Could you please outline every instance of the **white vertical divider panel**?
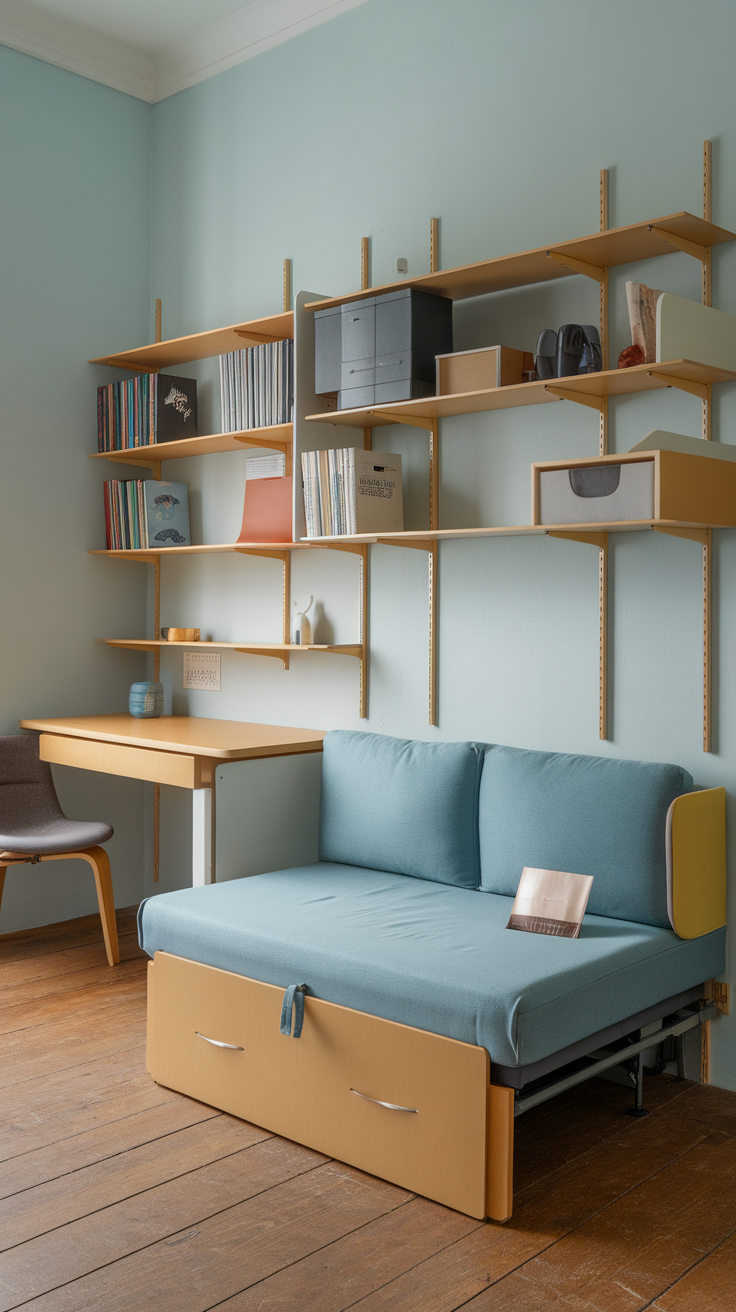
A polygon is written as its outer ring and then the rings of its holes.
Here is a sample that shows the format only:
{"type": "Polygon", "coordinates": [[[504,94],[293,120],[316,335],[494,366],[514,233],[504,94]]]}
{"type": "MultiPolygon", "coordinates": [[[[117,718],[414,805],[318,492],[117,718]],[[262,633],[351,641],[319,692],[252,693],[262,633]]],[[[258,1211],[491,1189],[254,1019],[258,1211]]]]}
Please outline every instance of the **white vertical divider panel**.
{"type": "Polygon", "coordinates": [[[318,835],[322,756],[322,752],[252,760],[228,762],[216,768],[217,789],[216,834],[218,882],[230,880],[315,862],[318,858],[318,835]]]}
{"type": "Polygon", "coordinates": [[[293,533],[295,542],[305,536],[305,529],[301,456],[304,451],[330,449],[362,444],[362,430],[347,430],[343,427],[326,423],[307,423],[304,416],[325,411],[325,398],[314,394],[314,312],[304,310],[305,303],[327,298],[324,293],[299,292],[294,301],[294,353],[295,359],[294,396],[293,483],[293,533]]]}
{"type": "Polygon", "coordinates": [[[215,792],[214,785],[209,788],[192,789],[192,886],[197,887],[213,884],[215,876],[215,856],[214,849],[215,827],[214,822],[215,792]]]}

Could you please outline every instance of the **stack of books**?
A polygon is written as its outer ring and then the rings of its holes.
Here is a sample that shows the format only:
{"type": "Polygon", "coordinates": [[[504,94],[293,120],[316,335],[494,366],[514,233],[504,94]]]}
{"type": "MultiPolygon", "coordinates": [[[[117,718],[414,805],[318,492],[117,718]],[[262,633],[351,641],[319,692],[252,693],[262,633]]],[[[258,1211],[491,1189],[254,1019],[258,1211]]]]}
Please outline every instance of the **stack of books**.
{"type": "Polygon", "coordinates": [[[149,480],[109,480],[104,483],[104,498],[107,548],[111,550],[126,550],[191,545],[189,522],[188,484],[149,480]]]}
{"type": "Polygon", "coordinates": [[[403,531],[403,514],[401,460],[399,455],[349,448],[306,452],[302,453],[302,467],[306,529],[307,538],[351,534],[397,532],[403,531]]]}
{"type": "Polygon", "coordinates": [[[197,380],[160,374],[144,374],[97,388],[98,452],[106,452],[127,449],[183,438],[197,436],[197,380]]]}
{"type": "Polygon", "coordinates": [[[220,374],[222,429],[224,433],[291,422],[293,417],[293,339],[267,343],[220,356],[220,374]]]}

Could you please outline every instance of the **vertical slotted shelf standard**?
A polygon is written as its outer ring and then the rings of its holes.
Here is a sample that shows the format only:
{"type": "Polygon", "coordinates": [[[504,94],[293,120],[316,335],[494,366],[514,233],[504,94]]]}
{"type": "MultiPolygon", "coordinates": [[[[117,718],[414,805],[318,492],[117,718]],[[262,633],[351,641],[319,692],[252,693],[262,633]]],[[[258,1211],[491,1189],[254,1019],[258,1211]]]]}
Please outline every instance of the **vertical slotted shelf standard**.
{"type": "MultiPolygon", "coordinates": [[[[291,553],[295,550],[312,549],[334,545],[293,540],[287,543],[236,543],[134,550],[101,550],[90,553],[154,564],[154,639],[106,639],[109,646],[153,653],[156,679],[159,675],[161,651],[186,646],[201,650],[231,650],[237,653],[277,658],[288,671],[292,654],[323,653],[347,656],[358,659],[360,672],[359,707],[361,719],[367,716],[368,661],[367,616],[367,548],[357,545],[339,547],[359,556],[359,639],[357,643],[294,645],[290,640],[291,553]],[[161,560],[167,557],[231,552],[279,561],[282,568],[282,641],[278,643],[227,642],[221,643],[175,644],[160,640],[161,560]]],[[[291,273],[289,260],[284,261],[284,311],[280,314],[167,341],[160,341],[160,301],[156,312],[157,340],[149,345],[95,359],[91,363],[140,372],[151,372],[242,349],[247,346],[295,337],[295,313],[288,307],[291,296],[291,273]]],[[[222,434],[214,434],[108,452],[96,452],[89,457],[151,470],[155,479],[160,478],[161,462],[191,456],[229,452],[249,448],[275,450],[284,453],[287,475],[293,471],[294,425],[289,423],[222,434]]],[[[157,871],[157,859],[154,855],[154,875],[157,871]]]]}
{"type": "MultiPolygon", "coordinates": [[[[438,530],[438,423],[440,418],[566,400],[592,409],[598,413],[599,455],[608,455],[608,398],[673,387],[702,400],[702,438],[710,439],[712,384],[736,379],[736,371],[711,365],[707,361],[678,359],[623,370],[609,369],[608,270],[681,250],[700,262],[702,270],[702,304],[711,304],[711,246],[736,240],[736,234],[711,223],[711,146],[706,141],[703,156],[703,219],[684,212],[616,229],[609,228],[607,170],[600,171],[600,232],[565,243],[442,271],[437,258],[437,229],[433,220],[431,273],[371,288],[364,281],[360,291],[305,303],[309,312],[410,287],[456,300],[581,274],[599,283],[600,329],[603,360],[600,373],[347,410],[311,413],[305,418],[312,424],[362,428],[366,447],[372,439],[372,428],[390,423],[419,427],[430,432],[430,529],[387,536],[361,535],[350,540],[429,551],[429,724],[436,724],[437,630],[437,549],[439,540],[541,532],[596,547],[599,552],[599,737],[608,738],[608,557],[610,532],[655,530],[699,542],[703,552],[703,749],[711,749],[711,538],[714,524],[645,521],[616,524],[529,526],[459,530],[438,530]]],[[[336,446],[335,437],[313,445],[336,446]]]]}

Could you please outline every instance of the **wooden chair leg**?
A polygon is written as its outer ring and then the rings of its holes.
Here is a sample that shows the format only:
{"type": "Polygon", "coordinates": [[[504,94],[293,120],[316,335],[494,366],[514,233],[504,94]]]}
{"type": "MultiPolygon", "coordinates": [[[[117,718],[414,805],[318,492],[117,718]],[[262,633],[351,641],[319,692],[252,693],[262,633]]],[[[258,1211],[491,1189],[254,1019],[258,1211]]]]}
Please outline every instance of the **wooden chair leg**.
{"type": "Polygon", "coordinates": [[[92,867],[95,879],[101,921],[108,962],[111,967],[119,963],[120,957],[112,883],[109,858],[105,849],[99,845],[70,854],[68,856],[78,856],[88,861],[92,867]]]}
{"type": "Polygon", "coordinates": [[[0,865],[0,908],[1,906],[5,879],[7,868],[8,867],[4,865],[0,865]]]}

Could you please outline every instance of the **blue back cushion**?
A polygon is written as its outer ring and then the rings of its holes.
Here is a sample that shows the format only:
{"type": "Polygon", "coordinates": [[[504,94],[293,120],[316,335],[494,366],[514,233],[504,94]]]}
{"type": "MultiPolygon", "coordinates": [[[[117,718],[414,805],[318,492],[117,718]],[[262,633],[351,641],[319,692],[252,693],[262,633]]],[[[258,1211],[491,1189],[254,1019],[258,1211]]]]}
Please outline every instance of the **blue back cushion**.
{"type": "Polygon", "coordinates": [[[476,889],[480,882],[480,870],[477,819],[479,783],[485,746],[471,743],[429,743],[349,731],[332,731],[325,736],[322,773],[319,852],[320,860],[360,866],[476,889]]]}
{"type": "Polygon", "coordinates": [[[481,886],[487,892],[515,896],[523,866],[562,870],[595,876],[587,909],[594,914],[668,928],[666,878],[665,823],[669,804],[682,793],[692,791],[693,781],[687,771],[673,765],[530,751],[495,745],[487,750],[482,776],[479,807],[481,886]]]}

